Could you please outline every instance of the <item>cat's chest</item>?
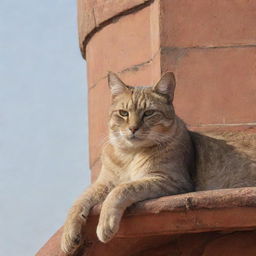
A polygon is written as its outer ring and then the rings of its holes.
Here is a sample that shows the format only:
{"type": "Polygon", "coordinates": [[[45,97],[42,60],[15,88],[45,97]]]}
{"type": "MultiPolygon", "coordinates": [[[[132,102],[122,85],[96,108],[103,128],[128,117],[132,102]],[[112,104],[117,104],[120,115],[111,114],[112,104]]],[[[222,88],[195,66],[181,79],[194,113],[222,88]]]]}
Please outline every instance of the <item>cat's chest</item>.
{"type": "Polygon", "coordinates": [[[136,154],[138,155],[133,155],[126,163],[120,171],[119,169],[119,182],[122,183],[138,180],[146,176],[147,174],[149,164],[148,157],[143,155],[144,154],[136,154]]]}

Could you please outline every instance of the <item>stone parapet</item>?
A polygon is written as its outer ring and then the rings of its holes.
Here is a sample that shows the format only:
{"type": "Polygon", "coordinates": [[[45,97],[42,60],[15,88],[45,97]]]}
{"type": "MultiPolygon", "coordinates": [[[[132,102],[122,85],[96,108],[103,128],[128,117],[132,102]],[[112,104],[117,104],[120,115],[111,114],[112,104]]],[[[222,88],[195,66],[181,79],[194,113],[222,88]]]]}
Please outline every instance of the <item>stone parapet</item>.
{"type": "MultiPolygon", "coordinates": [[[[106,244],[99,241],[96,236],[96,228],[101,207],[98,204],[91,212],[84,230],[84,236],[86,240],[76,256],[95,256],[99,255],[110,256],[150,256],[183,255],[206,256],[225,256],[229,255],[236,256],[240,255],[252,256],[256,255],[256,248],[255,244],[256,234],[256,188],[242,188],[240,189],[229,189],[189,193],[181,195],[171,196],[141,202],[129,208],[122,219],[120,229],[113,240],[106,244]]],[[[60,250],[59,243],[62,230],[59,230],[39,252],[36,256],[64,255],[60,250]]]]}

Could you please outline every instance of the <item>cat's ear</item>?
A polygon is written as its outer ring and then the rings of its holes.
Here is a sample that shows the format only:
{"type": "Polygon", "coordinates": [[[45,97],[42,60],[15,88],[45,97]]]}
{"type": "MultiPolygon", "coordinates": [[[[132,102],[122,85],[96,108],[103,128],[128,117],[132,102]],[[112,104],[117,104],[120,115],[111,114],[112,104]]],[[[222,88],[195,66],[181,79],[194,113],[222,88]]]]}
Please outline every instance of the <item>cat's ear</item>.
{"type": "Polygon", "coordinates": [[[127,85],[114,73],[113,72],[109,72],[108,75],[108,84],[111,91],[111,93],[113,97],[126,92],[128,89],[127,85]]]}
{"type": "Polygon", "coordinates": [[[159,81],[152,89],[154,92],[168,96],[170,101],[172,101],[173,100],[175,88],[176,84],[175,77],[174,73],[170,72],[168,72],[164,74],[159,81]]]}

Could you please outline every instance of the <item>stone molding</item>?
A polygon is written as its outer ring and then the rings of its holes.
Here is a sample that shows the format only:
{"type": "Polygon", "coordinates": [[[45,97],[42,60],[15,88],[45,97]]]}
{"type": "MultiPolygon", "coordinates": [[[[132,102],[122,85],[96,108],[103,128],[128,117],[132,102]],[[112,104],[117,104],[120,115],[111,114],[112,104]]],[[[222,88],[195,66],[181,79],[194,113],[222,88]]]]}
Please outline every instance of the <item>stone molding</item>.
{"type": "MultiPolygon", "coordinates": [[[[106,244],[101,243],[96,236],[96,227],[101,207],[101,205],[97,205],[92,209],[84,230],[84,235],[86,239],[83,246],[75,256],[88,255],[86,256],[100,255],[109,256],[113,255],[118,256],[124,256],[137,255],[141,249],[138,245],[138,240],[144,251],[157,247],[162,247],[167,244],[174,248],[168,250],[175,250],[176,245],[172,245],[170,241],[174,239],[181,239],[183,234],[194,234],[212,232],[216,232],[214,237],[221,237],[224,233],[229,233],[234,231],[255,230],[256,226],[256,187],[248,188],[226,189],[208,191],[194,192],[180,195],[168,196],[141,202],[134,205],[128,209],[122,219],[119,231],[113,240],[106,244]],[[121,246],[125,248],[125,244],[129,245],[125,254],[120,251],[121,246]]],[[[59,243],[62,231],[61,228],[46,244],[35,256],[57,255],[59,256],[64,255],[60,250],[59,243]]]]}
{"type": "Polygon", "coordinates": [[[86,54],[85,51],[86,46],[91,37],[98,31],[107,25],[123,16],[140,10],[152,3],[155,0],[94,0],[77,0],[78,10],[78,23],[79,41],[81,52],[84,58],[86,54]]]}

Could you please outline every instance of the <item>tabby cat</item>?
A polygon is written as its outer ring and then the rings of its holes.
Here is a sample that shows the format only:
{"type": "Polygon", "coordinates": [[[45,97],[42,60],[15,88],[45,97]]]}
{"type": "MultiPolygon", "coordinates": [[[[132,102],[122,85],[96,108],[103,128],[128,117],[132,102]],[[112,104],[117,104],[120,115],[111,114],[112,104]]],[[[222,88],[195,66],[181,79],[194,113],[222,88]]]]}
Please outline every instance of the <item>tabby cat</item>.
{"type": "Polygon", "coordinates": [[[120,221],[125,209],[134,203],[142,200],[183,193],[192,191],[239,187],[256,185],[256,135],[248,135],[227,133],[208,136],[189,131],[184,123],[175,113],[173,103],[175,80],[174,74],[168,71],[157,84],[151,87],[134,87],[127,85],[113,73],[109,73],[108,80],[112,96],[112,102],[109,115],[109,140],[103,148],[101,173],[95,183],[88,188],[73,205],[66,220],[62,237],[61,247],[64,252],[71,253],[78,247],[82,240],[81,235],[81,229],[85,222],[91,208],[98,203],[103,202],[97,230],[98,239],[105,243],[112,239],[118,230],[120,221]]]}

